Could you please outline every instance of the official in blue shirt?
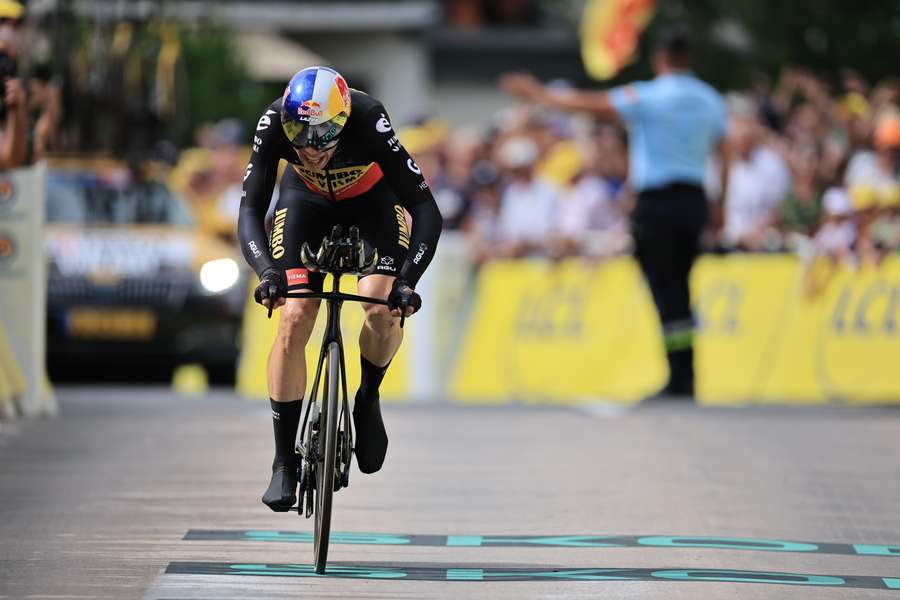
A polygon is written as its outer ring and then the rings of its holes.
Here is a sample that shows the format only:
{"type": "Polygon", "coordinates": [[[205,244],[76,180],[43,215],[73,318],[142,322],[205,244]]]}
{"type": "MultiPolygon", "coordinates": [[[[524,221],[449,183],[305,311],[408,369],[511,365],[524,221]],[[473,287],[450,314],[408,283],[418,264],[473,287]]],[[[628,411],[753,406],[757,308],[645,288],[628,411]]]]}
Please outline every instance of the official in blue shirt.
{"type": "MultiPolygon", "coordinates": [[[[690,72],[691,50],[687,36],[674,29],[661,37],[653,56],[653,66],[657,76],[653,80],[630,84],[607,91],[562,90],[543,86],[530,75],[509,75],[500,84],[506,91],[532,102],[563,110],[588,112],[599,118],[623,122],[629,134],[629,183],[637,193],[637,202],[631,218],[635,254],[649,287],[661,320],[670,372],[669,382],[655,398],[692,400],[694,393],[693,344],[694,324],[689,293],[689,274],[700,249],[700,238],[707,222],[709,205],[703,187],[708,158],[724,143],[728,117],[723,100],[715,90],[690,72]]],[[[723,191],[726,174],[723,168],[723,191]]]]}

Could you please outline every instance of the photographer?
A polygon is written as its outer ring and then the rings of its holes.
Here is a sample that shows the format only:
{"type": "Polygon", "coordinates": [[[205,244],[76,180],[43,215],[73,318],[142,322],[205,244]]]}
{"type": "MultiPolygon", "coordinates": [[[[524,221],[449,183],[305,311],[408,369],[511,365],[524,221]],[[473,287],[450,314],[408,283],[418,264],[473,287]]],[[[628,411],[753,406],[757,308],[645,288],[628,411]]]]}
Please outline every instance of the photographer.
{"type": "Polygon", "coordinates": [[[23,165],[26,161],[27,145],[27,112],[25,92],[21,81],[17,76],[17,45],[24,9],[20,3],[9,0],[4,0],[0,5],[0,122],[2,126],[0,133],[0,170],[9,170],[23,165]]]}

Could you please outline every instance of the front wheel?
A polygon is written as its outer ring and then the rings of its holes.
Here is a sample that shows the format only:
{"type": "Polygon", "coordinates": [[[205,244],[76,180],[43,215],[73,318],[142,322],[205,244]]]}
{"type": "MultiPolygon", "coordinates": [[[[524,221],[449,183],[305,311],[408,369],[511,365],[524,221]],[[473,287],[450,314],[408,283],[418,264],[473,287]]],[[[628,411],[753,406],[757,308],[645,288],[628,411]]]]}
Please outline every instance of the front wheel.
{"type": "Polygon", "coordinates": [[[326,391],[320,417],[320,424],[318,440],[318,454],[320,461],[316,466],[316,488],[314,548],[315,570],[316,574],[323,574],[326,567],[330,530],[334,484],[338,424],[339,420],[338,401],[340,378],[340,348],[337,342],[330,342],[327,352],[326,391]]]}

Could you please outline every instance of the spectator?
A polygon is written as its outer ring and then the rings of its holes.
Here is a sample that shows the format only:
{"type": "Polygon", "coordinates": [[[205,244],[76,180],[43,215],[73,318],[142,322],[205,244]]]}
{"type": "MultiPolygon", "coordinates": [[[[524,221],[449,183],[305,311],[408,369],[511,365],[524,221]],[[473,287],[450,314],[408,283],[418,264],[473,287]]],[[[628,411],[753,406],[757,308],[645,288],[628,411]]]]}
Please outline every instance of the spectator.
{"type": "Polygon", "coordinates": [[[44,68],[38,68],[32,74],[28,81],[28,111],[31,116],[31,129],[30,162],[36,162],[45,159],[57,138],[62,115],[62,103],[60,89],[51,81],[49,69],[44,68]]]}
{"type": "Polygon", "coordinates": [[[897,197],[900,193],[900,113],[890,111],[883,114],[877,122],[874,137],[875,151],[858,151],[848,167],[846,178],[847,186],[857,212],[859,235],[857,251],[861,259],[867,262],[880,262],[884,255],[893,245],[893,215],[897,197]]]}
{"type": "Polygon", "coordinates": [[[816,256],[826,256],[836,263],[852,259],[854,244],[856,240],[856,226],[853,218],[854,214],[852,202],[846,191],[840,188],[834,187],[826,191],[823,199],[825,218],[814,239],[816,256]]]}
{"type": "Polygon", "coordinates": [[[25,164],[27,156],[27,110],[25,92],[21,81],[18,77],[18,41],[25,8],[18,2],[6,0],[0,4],[0,87],[0,100],[0,121],[2,128],[0,135],[0,171],[16,168],[25,164]]]}
{"type": "Polygon", "coordinates": [[[817,157],[810,153],[797,156],[794,164],[793,183],[791,190],[777,209],[777,224],[780,232],[785,238],[786,246],[795,247],[804,242],[797,240],[796,235],[804,240],[808,240],[815,234],[822,216],[820,200],[823,191],[818,178],[818,164],[817,157]]]}
{"type": "Polygon", "coordinates": [[[471,207],[470,214],[464,227],[472,250],[472,255],[476,268],[495,257],[496,249],[499,245],[500,237],[499,229],[501,202],[501,196],[499,174],[491,162],[483,161],[473,168],[468,194],[471,207]]]}
{"type": "Polygon", "coordinates": [[[534,170],[539,157],[537,144],[529,138],[521,136],[506,139],[498,149],[498,161],[505,171],[505,188],[502,194],[498,227],[498,241],[497,256],[513,258],[542,254],[546,252],[552,229],[557,199],[557,191],[550,185],[535,177],[534,170]]]}
{"type": "MultiPolygon", "coordinates": [[[[581,145],[584,166],[569,188],[560,195],[552,254],[558,257],[582,255],[595,256],[608,256],[622,253],[630,248],[630,240],[622,204],[622,187],[605,178],[611,154],[604,154],[597,139],[581,145]]],[[[616,133],[605,132],[600,135],[608,142],[609,137],[617,141],[616,133]]],[[[618,147],[620,156],[623,148],[618,147]]]]}
{"type": "Polygon", "coordinates": [[[724,222],[723,241],[726,246],[743,250],[754,251],[772,248],[772,238],[780,204],[788,192],[790,184],[790,174],[786,164],[779,154],[765,143],[765,131],[753,113],[738,107],[731,120],[729,135],[729,175],[724,198],[724,222]]]}

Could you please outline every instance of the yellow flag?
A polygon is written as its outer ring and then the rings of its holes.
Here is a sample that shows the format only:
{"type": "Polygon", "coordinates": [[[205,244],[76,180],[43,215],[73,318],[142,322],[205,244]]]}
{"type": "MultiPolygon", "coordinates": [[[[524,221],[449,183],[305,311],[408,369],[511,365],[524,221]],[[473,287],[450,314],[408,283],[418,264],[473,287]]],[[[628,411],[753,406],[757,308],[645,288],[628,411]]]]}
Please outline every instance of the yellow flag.
{"type": "Polygon", "coordinates": [[[615,76],[621,68],[631,62],[641,33],[654,13],[656,0],[587,0],[581,26],[581,42],[582,56],[586,70],[591,77],[602,80],[615,76]]]}

